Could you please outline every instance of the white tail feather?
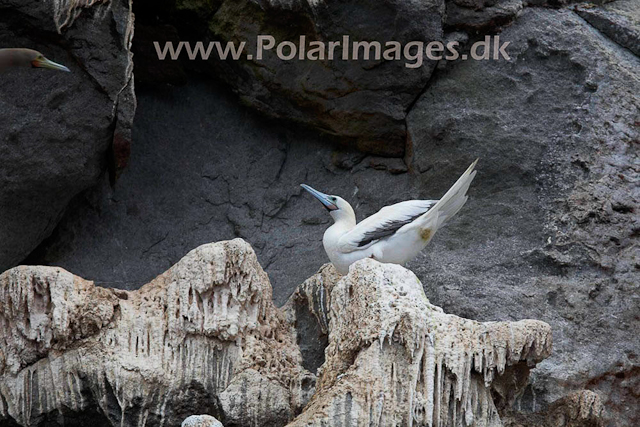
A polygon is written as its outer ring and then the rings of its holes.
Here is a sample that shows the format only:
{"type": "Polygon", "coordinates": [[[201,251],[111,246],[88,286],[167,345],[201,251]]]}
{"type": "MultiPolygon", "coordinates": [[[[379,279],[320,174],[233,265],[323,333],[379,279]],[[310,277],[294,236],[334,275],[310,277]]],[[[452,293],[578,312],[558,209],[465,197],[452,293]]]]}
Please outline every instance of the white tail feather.
{"type": "Polygon", "coordinates": [[[435,205],[419,218],[415,222],[421,229],[429,227],[432,235],[447,221],[455,215],[464,205],[468,198],[466,194],[476,174],[474,169],[479,159],[476,159],[460,177],[456,182],[435,205]]]}

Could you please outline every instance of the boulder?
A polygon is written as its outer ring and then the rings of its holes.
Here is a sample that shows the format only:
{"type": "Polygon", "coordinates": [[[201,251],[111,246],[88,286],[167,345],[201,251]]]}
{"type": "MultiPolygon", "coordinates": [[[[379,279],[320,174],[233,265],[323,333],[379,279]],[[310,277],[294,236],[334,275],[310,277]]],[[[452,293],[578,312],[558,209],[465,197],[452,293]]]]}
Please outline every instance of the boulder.
{"type": "Polygon", "coordinates": [[[412,169],[420,175],[418,185],[444,189],[450,184],[441,178],[443,170],[462,170],[470,158],[479,157],[478,174],[470,190],[470,200],[458,216],[410,266],[423,281],[431,301],[451,313],[480,320],[534,318],[550,323],[554,332],[554,354],[534,372],[532,383],[521,399],[522,410],[536,412],[576,390],[587,389],[601,394],[608,422],[635,425],[640,423],[640,410],[634,385],[639,381],[640,342],[632,337],[640,325],[637,313],[638,237],[640,200],[637,145],[640,140],[639,58],[570,10],[526,8],[521,16],[500,34],[501,41],[509,41],[510,61],[458,61],[436,76],[409,114],[408,124],[413,146],[412,169]]]}
{"type": "Polygon", "coordinates": [[[54,72],[50,70],[20,68],[3,73],[0,83],[0,159],[0,263],[0,271],[18,264],[52,232],[73,197],[95,184],[110,164],[113,175],[127,163],[135,103],[132,75],[132,58],[129,50],[133,33],[133,19],[131,3],[119,1],[59,1],[47,2],[7,0],[0,7],[0,47],[26,47],[38,50],[51,59],[71,68],[71,73],[54,72]]]}
{"type": "Polygon", "coordinates": [[[271,284],[248,244],[240,239],[201,246],[188,254],[169,270],[138,291],[130,292],[101,288],[59,268],[49,267],[15,267],[0,276],[0,423],[15,422],[21,425],[85,425],[90,418],[100,425],[177,425],[188,415],[205,409],[231,425],[282,426],[305,404],[313,390],[315,377],[301,367],[299,350],[282,315],[271,302],[271,284]],[[237,400],[252,405],[246,412],[237,400]],[[247,395],[247,380],[251,392],[247,395]]]}
{"type": "MultiPolygon", "coordinates": [[[[339,2],[253,0],[209,2],[200,0],[191,1],[175,0],[165,18],[167,22],[178,26],[183,39],[211,41],[246,43],[245,50],[237,60],[219,60],[215,48],[209,61],[187,61],[191,68],[195,67],[228,83],[245,103],[267,115],[309,125],[320,131],[339,136],[343,142],[357,147],[364,152],[397,157],[404,156],[406,141],[405,113],[425,86],[437,63],[426,58],[417,67],[409,68],[404,64],[415,61],[374,59],[375,47],[359,46],[357,60],[342,60],[342,48],[347,44],[354,51],[353,42],[374,42],[382,52],[387,41],[396,41],[405,44],[412,41],[429,42],[442,39],[442,21],[445,3],[441,0],[387,0],[372,2],[354,0],[339,2]],[[295,58],[286,60],[277,55],[279,43],[293,43],[296,51],[295,58]],[[258,38],[262,35],[273,36],[274,47],[264,51],[261,60],[257,50],[258,38]],[[321,59],[308,61],[308,54],[313,48],[312,42],[323,42],[327,48],[321,59]],[[329,43],[340,42],[330,60],[329,43]]],[[[161,68],[172,60],[155,61],[155,67],[161,68]]],[[[288,56],[290,47],[283,48],[282,52],[288,56]]]]}
{"type": "Polygon", "coordinates": [[[181,427],[224,427],[220,422],[213,417],[208,415],[192,415],[187,418],[182,422],[181,427]]]}
{"type": "MultiPolygon", "coordinates": [[[[551,330],[548,324],[533,320],[481,323],[444,313],[440,308],[430,304],[417,277],[401,266],[364,259],[353,264],[348,275],[336,281],[326,281],[331,266],[325,267],[303,287],[309,289],[314,282],[325,284],[307,306],[322,326],[328,321],[328,345],[325,351],[326,360],[319,370],[316,392],[302,414],[287,426],[412,425],[502,426],[499,410],[510,407],[526,385],[530,369],[551,353],[551,330]],[[326,301],[326,307],[318,308],[318,302],[326,301]]],[[[297,313],[296,319],[305,317],[305,313],[297,313]]]]}

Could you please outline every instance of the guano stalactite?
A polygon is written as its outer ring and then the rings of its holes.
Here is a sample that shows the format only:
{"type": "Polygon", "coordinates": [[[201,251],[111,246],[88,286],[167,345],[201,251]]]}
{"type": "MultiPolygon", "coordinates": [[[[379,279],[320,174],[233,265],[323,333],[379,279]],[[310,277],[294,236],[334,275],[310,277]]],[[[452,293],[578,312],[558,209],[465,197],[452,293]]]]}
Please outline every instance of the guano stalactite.
{"type": "Polygon", "coordinates": [[[280,310],[271,301],[271,285],[250,246],[240,239],[200,246],[166,272],[137,291],[125,291],[98,287],[57,267],[16,267],[0,275],[0,318],[2,351],[0,361],[0,416],[30,427],[52,417],[62,421],[76,413],[99,413],[111,425],[173,425],[190,414],[180,412],[178,400],[190,393],[196,396],[189,409],[206,408],[229,425],[340,425],[501,426],[494,396],[499,395],[503,408],[526,385],[529,370],[551,353],[551,329],[546,323],[533,320],[482,323],[447,314],[428,302],[419,279],[403,267],[366,260],[358,261],[345,278],[337,275],[329,264],[300,287],[299,293],[322,281],[324,287],[309,296],[308,313],[329,333],[325,361],[316,375],[304,369],[295,325],[305,311],[292,312],[293,300],[280,310]],[[315,305],[313,298],[324,300],[315,305]]]}

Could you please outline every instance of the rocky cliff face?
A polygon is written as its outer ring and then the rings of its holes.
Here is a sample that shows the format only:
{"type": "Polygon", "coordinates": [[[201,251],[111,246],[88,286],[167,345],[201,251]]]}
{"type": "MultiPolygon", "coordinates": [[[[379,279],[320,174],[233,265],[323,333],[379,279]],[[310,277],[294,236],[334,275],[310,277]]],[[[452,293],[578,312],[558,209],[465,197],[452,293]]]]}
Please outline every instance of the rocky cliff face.
{"type": "MultiPolygon", "coordinates": [[[[510,61],[458,61],[398,74],[397,82],[390,82],[386,65],[355,67],[357,77],[291,65],[282,75],[264,72],[246,61],[232,64],[165,63],[139,55],[155,82],[188,83],[184,86],[147,87],[140,91],[132,161],[114,189],[103,174],[104,155],[113,139],[113,92],[96,87],[124,88],[128,59],[116,71],[106,72],[112,58],[88,54],[96,43],[122,61],[128,48],[111,46],[130,30],[130,4],[123,2],[55,3],[0,1],[0,42],[10,44],[31,42],[34,33],[41,49],[73,69],[74,85],[55,92],[49,86],[66,84],[67,75],[19,74],[26,87],[2,82],[2,159],[1,249],[12,267],[51,232],[70,197],[99,180],[98,185],[74,198],[56,232],[29,257],[29,263],[59,266],[103,285],[135,290],[169,268],[187,252],[204,243],[239,236],[251,242],[273,282],[275,303],[282,305],[299,284],[316,271],[324,256],[320,240],[330,218],[296,186],[302,182],[349,199],[361,219],[388,204],[411,198],[438,198],[473,159],[481,158],[468,203],[455,220],[435,238],[425,252],[408,266],[423,283],[429,300],[449,313],[480,321],[513,321],[523,318],[541,319],[553,327],[554,353],[536,368],[517,406],[528,419],[502,417],[507,423],[541,425],[560,419],[575,425],[602,422],[594,393],[603,397],[607,425],[640,425],[638,395],[640,345],[635,335],[640,326],[637,310],[639,175],[638,143],[640,139],[638,34],[640,29],[637,0],[618,0],[602,5],[555,1],[448,1],[434,13],[443,23],[423,26],[429,34],[443,30],[442,38],[458,40],[466,47],[494,32],[509,43],[510,61]],[[404,159],[370,155],[381,139],[355,137],[353,132],[404,131],[407,144],[391,143],[394,157],[404,150],[404,159]],[[338,104],[344,88],[366,92],[375,102],[363,109],[361,104],[338,104]],[[311,126],[303,128],[253,113],[253,106],[281,119],[291,118],[311,126]],[[222,75],[227,87],[210,80],[226,66],[242,74],[222,75]],[[321,91],[311,92],[300,73],[308,71],[321,91]],[[243,108],[226,87],[236,90],[251,108],[243,108]],[[74,28],[80,30],[71,47],[66,40],[74,28]],[[55,133],[55,138],[40,138],[35,131],[55,133]],[[251,98],[249,87],[260,88],[259,97],[251,98]],[[398,89],[401,97],[380,97],[398,89]],[[45,96],[47,104],[28,102],[45,96]]],[[[288,28],[276,15],[303,18],[304,31],[315,27],[322,38],[327,18],[301,2],[139,2],[138,22],[144,22],[147,45],[161,34],[174,40],[250,36],[262,28],[288,28]]],[[[396,11],[401,19],[436,3],[380,2],[366,15],[338,13],[349,1],[323,7],[347,34],[392,34],[395,29],[378,7],[396,11]]],[[[324,362],[324,350],[329,341],[328,319],[320,315],[328,300],[313,300],[313,315],[295,321],[318,341],[298,334],[303,366],[313,372],[324,362]]],[[[296,291],[302,303],[312,297],[296,291]]],[[[296,312],[308,310],[299,303],[296,312]]]]}
{"type": "Polygon", "coordinates": [[[37,69],[17,69],[3,73],[0,82],[0,183],[0,269],[4,270],[19,263],[45,238],[50,235],[72,198],[95,184],[109,164],[114,175],[125,165],[128,158],[135,104],[130,47],[133,34],[132,2],[119,0],[109,1],[63,1],[55,0],[37,1],[7,0],[0,2],[0,46],[33,48],[70,68],[72,73],[58,73],[37,69]]]}
{"type": "MultiPolygon", "coordinates": [[[[382,43],[376,48],[383,50],[385,41],[409,42],[419,40],[438,40],[442,38],[444,4],[442,0],[400,0],[327,2],[321,1],[182,1],[175,1],[173,13],[184,18],[186,26],[195,26],[197,34],[208,39],[246,43],[246,49],[253,59],[243,56],[237,61],[212,61],[206,71],[220,77],[232,86],[243,102],[270,116],[307,124],[328,133],[339,136],[364,152],[397,157],[402,157],[405,151],[407,110],[424,88],[438,61],[425,59],[421,67],[409,68],[401,61],[373,60],[376,47],[369,47],[368,42],[382,43]],[[330,51],[313,61],[301,61],[297,59],[301,54],[304,59],[312,47],[311,42],[338,43],[333,61],[329,59],[330,51]],[[259,59],[255,41],[259,35],[272,35],[275,45],[259,59]],[[280,42],[293,42],[295,46],[294,59],[283,61],[276,54],[280,42]],[[348,50],[348,58],[354,57],[353,50],[361,60],[354,66],[354,62],[342,59],[345,46],[348,50]],[[354,42],[367,42],[364,46],[353,49],[354,42]],[[300,35],[306,39],[301,44],[300,35]]],[[[287,56],[290,51],[287,47],[283,51],[287,56]]]]}
{"type": "Polygon", "coordinates": [[[559,398],[569,389],[587,388],[604,393],[612,424],[635,425],[640,421],[636,393],[639,346],[629,337],[640,325],[637,314],[638,272],[638,212],[640,207],[638,142],[640,138],[639,59],[632,52],[601,33],[571,10],[526,9],[516,22],[501,33],[501,39],[511,40],[512,62],[489,61],[458,64],[436,77],[409,115],[409,131],[414,142],[413,164],[427,184],[451,163],[445,159],[476,152],[485,161],[484,172],[474,183],[477,192],[460,224],[451,228],[446,239],[437,240],[423,260],[412,264],[419,278],[429,278],[439,285],[427,288],[427,296],[447,310],[479,320],[518,318],[524,309],[528,317],[546,320],[554,329],[554,354],[538,371],[522,405],[532,408],[559,398]],[[442,100],[446,97],[462,100],[462,106],[442,100]]]}
{"type": "Polygon", "coordinates": [[[249,245],[240,239],[200,246],[155,280],[134,292],[101,288],[57,267],[16,267],[0,275],[0,420],[25,426],[54,425],[85,425],[89,420],[98,425],[176,425],[190,413],[209,412],[229,426],[368,425],[501,426],[499,411],[507,411],[526,384],[530,369],[551,353],[550,325],[535,320],[479,323],[447,314],[429,302],[417,277],[403,267],[366,260],[356,263],[347,277],[341,278],[328,266],[305,283],[300,292],[321,280],[325,283],[318,296],[324,301],[316,319],[326,326],[329,337],[318,379],[303,367],[297,340],[305,331],[296,329],[309,314],[311,305],[296,313],[293,299],[284,311],[275,308],[271,300],[271,285],[249,245]]]}

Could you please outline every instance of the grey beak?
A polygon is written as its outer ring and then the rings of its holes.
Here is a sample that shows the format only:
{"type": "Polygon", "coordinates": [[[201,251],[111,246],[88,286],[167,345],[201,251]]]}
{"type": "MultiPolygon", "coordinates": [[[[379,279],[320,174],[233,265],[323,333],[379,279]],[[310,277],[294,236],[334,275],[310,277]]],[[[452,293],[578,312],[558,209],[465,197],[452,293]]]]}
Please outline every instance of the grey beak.
{"type": "Polygon", "coordinates": [[[301,184],[300,186],[311,194],[316,198],[324,205],[327,210],[332,211],[338,209],[337,205],[330,200],[330,196],[316,190],[309,186],[305,184],[301,184]]]}
{"type": "Polygon", "coordinates": [[[69,68],[61,64],[59,64],[50,60],[46,58],[42,59],[44,60],[38,61],[37,67],[61,71],[70,72],[69,68]]]}

